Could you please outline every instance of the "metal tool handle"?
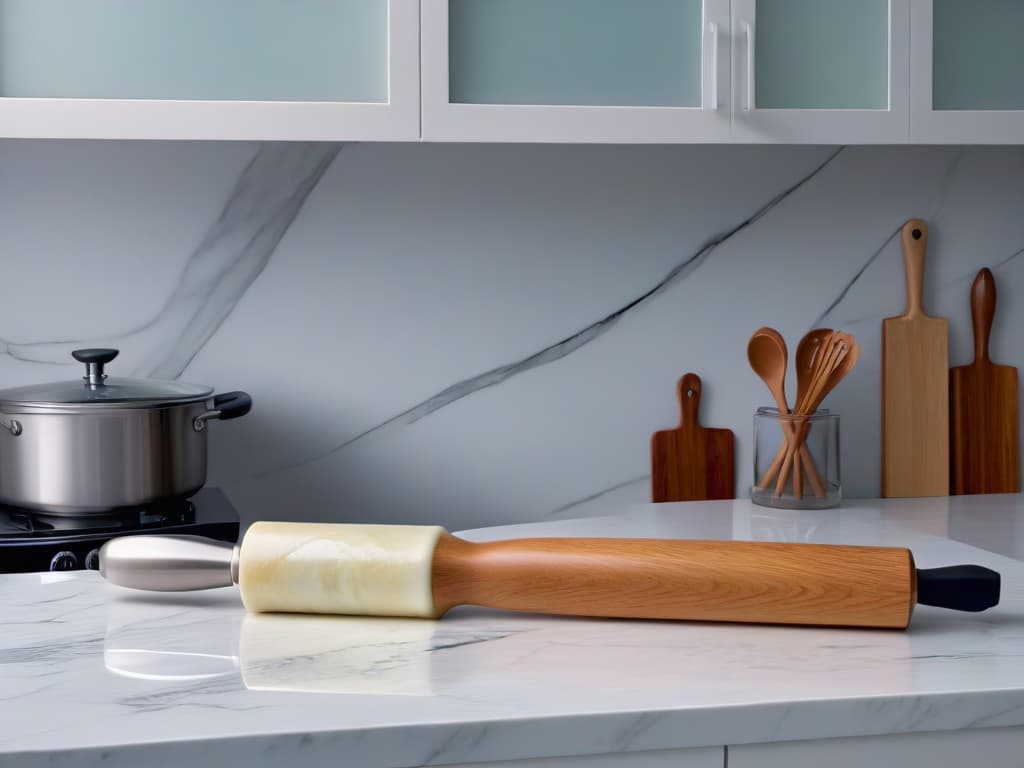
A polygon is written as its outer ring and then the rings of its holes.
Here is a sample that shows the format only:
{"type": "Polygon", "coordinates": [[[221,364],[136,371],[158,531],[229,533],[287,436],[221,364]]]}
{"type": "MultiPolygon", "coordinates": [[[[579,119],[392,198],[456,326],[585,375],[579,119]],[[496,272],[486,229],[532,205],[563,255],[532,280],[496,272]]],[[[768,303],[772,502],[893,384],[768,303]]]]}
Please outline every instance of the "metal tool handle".
{"type": "Polygon", "coordinates": [[[112,539],[102,546],[99,555],[99,571],[110,583],[127,588],[161,591],[190,591],[230,586],[238,582],[238,547],[233,544],[197,536],[183,535],[147,535],[141,534],[112,539]]]}
{"type": "Polygon", "coordinates": [[[746,100],[745,111],[751,111],[755,109],[756,101],[755,89],[756,71],[755,57],[756,53],[755,30],[754,25],[748,22],[744,24],[746,47],[746,100]]]}
{"type": "Polygon", "coordinates": [[[702,107],[706,110],[717,111],[719,106],[718,96],[719,84],[718,68],[719,50],[719,26],[714,22],[709,22],[705,27],[705,56],[710,56],[710,78],[705,79],[705,90],[702,107]]]}

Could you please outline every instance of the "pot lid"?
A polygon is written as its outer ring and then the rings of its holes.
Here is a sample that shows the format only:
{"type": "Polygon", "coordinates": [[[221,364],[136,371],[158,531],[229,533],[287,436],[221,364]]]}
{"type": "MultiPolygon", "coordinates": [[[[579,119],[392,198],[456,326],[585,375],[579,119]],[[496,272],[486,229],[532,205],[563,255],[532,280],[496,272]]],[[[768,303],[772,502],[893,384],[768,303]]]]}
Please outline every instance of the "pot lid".
{"type": "Polygon", "coordinates": [[[204,400],[212,394],[213,388],[174,381],[109,377],[104,372],[105,364],[111,362],[120,352],[115,349],[84,349],[72,351],[72,356],[87,367],[81,380],[45,383],[0,390],[0,407],[45,409],[53,406],[65,410],[62,406],[100,407],[157,407],[163,405],[177,405],[204,400]]]}

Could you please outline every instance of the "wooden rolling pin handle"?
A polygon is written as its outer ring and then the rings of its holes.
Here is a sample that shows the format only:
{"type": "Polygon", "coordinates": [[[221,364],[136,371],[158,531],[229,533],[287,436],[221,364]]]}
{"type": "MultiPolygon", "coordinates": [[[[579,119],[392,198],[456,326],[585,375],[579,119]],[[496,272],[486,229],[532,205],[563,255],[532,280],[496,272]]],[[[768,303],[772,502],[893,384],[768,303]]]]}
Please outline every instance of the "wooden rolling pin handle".
{"type": "Polygon", "coordinates": [[[906,628],[917,599],[916,573],[910,551],[902,548],[749,542],[598,538],[582,539],[545,538],[472,544],[445,533],[438,541],[432,563],[432,591],[435,611],[439,616],[456,605],[469,604],[507,610],[589,616],[897,628],[906,628]]]}

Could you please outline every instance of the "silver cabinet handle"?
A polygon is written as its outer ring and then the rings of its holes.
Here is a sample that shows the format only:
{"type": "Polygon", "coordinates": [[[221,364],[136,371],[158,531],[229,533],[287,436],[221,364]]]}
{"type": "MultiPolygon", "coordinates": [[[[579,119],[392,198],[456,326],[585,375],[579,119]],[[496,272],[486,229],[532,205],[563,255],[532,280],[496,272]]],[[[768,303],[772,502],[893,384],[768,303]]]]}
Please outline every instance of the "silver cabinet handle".
{"type": "Polygon", "coordinates": [[[704,110],[717,111],[719,106],[718,89],[719,32],[717,23],[709,22],[706,27],[706,40],[705,45],[710,48],[711,64],[711,80],[709,91],[704,100],[704,110]]]}
{"type": "Polygon", "coordinates": [[[755,109],[755,32],[753,24],[748,22],[744,24],[746,43],[746,110],[751,111],[755,109]]]}

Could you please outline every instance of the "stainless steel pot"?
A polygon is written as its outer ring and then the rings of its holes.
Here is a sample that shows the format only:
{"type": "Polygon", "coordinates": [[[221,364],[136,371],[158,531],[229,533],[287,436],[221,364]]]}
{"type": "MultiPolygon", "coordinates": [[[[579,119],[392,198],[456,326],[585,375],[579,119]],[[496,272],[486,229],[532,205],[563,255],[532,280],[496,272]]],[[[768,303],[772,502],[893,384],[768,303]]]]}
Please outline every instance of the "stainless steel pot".
{"type": "Polygon", "coordinates": [[[87,366],[83,380],[28,386],[0,391],[0,503],[25,507],[59,515],[92,515],[191,496],[205,484],[207,469],[207,422],[211,419],[227,420],[245,415],[251,408],[251,396],[239,391],[214,396],[212,388],[171,381],[115,378],[104,375],[104,366],[117,356],[118,349],[82,349],[71,354],[87,366]]]}

